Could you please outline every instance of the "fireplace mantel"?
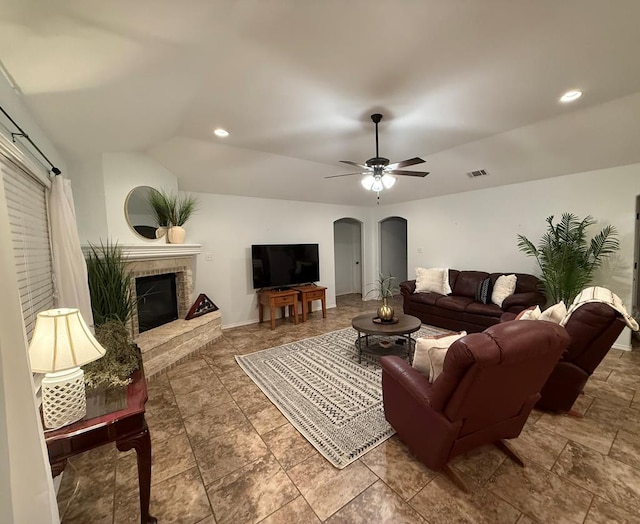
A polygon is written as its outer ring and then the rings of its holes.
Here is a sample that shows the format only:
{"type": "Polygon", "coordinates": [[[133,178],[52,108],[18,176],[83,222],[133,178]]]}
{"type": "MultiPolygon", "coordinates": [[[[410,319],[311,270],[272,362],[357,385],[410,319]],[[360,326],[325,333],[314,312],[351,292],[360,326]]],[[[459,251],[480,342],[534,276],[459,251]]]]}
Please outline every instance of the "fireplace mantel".
{"type": "Polygon", "coordinates": [[[147,245],[120,245],[124,256],[129,260],[136,260],[155,259],[170,258],[194,256],[200,254],[202,250],[201,244],[149,244],[147,245]]]}
{"type": "MultiPolygon", "coordinates": [[[[201,244],[165,244],[159,243],[157,244],[150,244],[134,245],[118,244],[125,258],[130,261],[152,259],[158,259],[184,257],[188,257],[195,256],[201,253],[202,249],[201,244]]],[[[86,255],[90,250],[89,246],[83,246],[83,250],[86,255]]]]}

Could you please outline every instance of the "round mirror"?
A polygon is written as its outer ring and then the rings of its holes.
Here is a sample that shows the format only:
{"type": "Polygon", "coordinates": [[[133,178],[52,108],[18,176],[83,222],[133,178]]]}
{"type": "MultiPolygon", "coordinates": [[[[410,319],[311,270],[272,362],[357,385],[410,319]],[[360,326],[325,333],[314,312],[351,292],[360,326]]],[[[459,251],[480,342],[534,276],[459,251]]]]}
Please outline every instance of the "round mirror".
{"type": "Polygon", "coordinates": [[[125,204],[125,216],[128,223],[132,230],[141,237],[148,239],[156,239],[156,230],[158,226],[152,209],[149,203],[149,196],[151,192],[157,192],[154,188],[147,186],[138,186],[129,192],[125,204]]]}

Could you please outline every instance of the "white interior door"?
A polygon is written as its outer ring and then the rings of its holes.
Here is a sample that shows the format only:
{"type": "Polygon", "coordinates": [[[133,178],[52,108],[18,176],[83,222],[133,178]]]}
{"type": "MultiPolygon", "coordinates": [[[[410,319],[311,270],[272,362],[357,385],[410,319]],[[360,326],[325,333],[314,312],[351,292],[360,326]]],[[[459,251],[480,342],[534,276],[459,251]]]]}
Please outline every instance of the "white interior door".
{"type": "Polygon", "coordinates": [[[337,296],[352,293],[362,293],[362,273],[361,254],[362,250],[361,241],[361,223],[357,220],[345,218],[334,222],[334,246],[335,268],[335,287],[337,296]]]}

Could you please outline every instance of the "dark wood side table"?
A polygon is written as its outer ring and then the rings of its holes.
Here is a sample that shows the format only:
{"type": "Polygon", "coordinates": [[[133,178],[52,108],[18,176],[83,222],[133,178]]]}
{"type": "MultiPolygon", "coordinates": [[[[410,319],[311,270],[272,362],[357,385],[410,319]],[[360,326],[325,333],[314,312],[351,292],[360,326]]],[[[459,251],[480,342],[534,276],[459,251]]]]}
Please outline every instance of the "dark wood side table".
{"type": "Polygon", "coordinates": [[[144,417],[147,394],[146,382],[142,367],[132,374],[132,382],[125,388],[113,388],[105,390],[95,390],[87,389],[87,415],[79,421],[55,430],[46,430],[44,434],[53,475],[56,476],[63,471],[68,459],[73,456],[111,442],[115,442],[117,449],[121,451],[136,450],[139,482],[141,524],[154,524],[158,520],[149,514],[151,471],[151,444],[149,431],[144,417]]]}
{"type": "Polygon", "coordinates": [[[264,306],[269,306],[270,312],[271,330],[275,329],[275,311],[277,307],[281,307],[281,312],[283,319],[285,316],[286,308],[289,308],[290,315],[293,314],[294,318],[294,323],[298,325],[298,292],[293,289],[288,289],[284,290],[262,290],[258,292],[259,314],[259,322],[263,323],[264,306]]]}
{"type": "Polygon", "coordinates": [[[326,287],[313,285],[307,285],[305,286],[300,286],[292,288],[300,293],[300,300],[302,304],[302,321],[306,323],[307,314],[312,312],[312,301],[321,299],[322,313],[323,318],[326,318],[326,287]]]}

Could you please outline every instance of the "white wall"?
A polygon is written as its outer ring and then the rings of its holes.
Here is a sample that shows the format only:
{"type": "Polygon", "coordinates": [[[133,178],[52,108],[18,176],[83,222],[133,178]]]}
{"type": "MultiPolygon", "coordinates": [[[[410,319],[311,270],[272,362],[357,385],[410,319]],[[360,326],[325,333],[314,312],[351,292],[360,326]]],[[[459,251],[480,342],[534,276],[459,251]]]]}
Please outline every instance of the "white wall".
{"type": "Polygon", "coordinates": [[[256,293],[252,286],[250,245],[255,244],[284,243],[318,243],[320,260],[320,284],[327,287],[327,307],[335,307],[334,242],[333,221],[345,217],[352,217],[363,220],[367,212],[362,208],[301,202],[207,194],[199,193],[198,197],[200,202],[198,211],[186,225],[189,242],[202,244],[202,254],[197,257],[194,294],[206,293],[222,311],[223,326],[227,327],[255,322],[258,318],[256,293]]]}
{"type": "MultiPolygon", "coordinates": [[[[632,302],[632,284],[636,195],[640,195],[640,164],[624,166],[457,194],[400,204],[381,207],[377,212],[380,219],[390,215],[404,216],[408,221],[409,278],[415,278],[415,267],[451,267],[457,269],[472,269],[494,272],[509,271],[539,274],[535,260],[524,256],[517,248],[517,234],[523,234],[536,244],[546,228],[545,217],[552,215],[559,217],[563,212],[571,212],[581,217],[591,215],[599,222],[590,229],[593,234],[608,224],[613,224],[618,230],[621,247],[619,253],[596,276],[595,284],[608,287],[618,294],[630,311],[632,302]]],[[[629,346],[630,332],[626,329],[617,341],[618,345],[629,346]]]]}
{"type": "MultiPolygon", "coordinates": [[[[176,176],[147,155],[136,153],[104,153],[102,157],[105,201],[106,205],[106,219],[109,239],[116,240],[121,244],[143,244],[161,242],[165,242],[165,239],[145,239],[134,233],[127,223],[125,216],[125,203],[127,196],[132,189],[138,186],[149,186],[171,192],[178,190],[178,184],[176,176]]],[[[188,232],[187,234],[186,243],[199,243],[192,240],[188,232]]]]}
{"type": "Polygon", "coordinates": [[[101,240],[105,241],[108,237],[107,216],[106,212],[107,206],[104,183],[102,159],[102,154],[94,154],[79,158],[70,158],[68,162],[68,175],[71,180],[74,199],[74,206],[76,211],[78,232],[81,244],[93,243],[97,244],[101,240]]]}
{"type": "MultiPolygon", "coordinates": [[[[10,86],[3,75],[0,75],[0,104],[3,108],[50,160],[57,167],[66,175],[67,165],[60,154],[55,148],[50,140],[40,128],[23,103],[22,96],[17,94],[10,86]]],[[[51,167],[34,149],[24,138],[16,137],[16,143],[20,149],[28,154],[37,164],[42,165],[44,171],[48,171],[51,167]]],[[[11,140],[11,132],[19,132],[5,116],[0,113],[0,131],[11,140]]]]}

